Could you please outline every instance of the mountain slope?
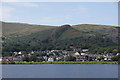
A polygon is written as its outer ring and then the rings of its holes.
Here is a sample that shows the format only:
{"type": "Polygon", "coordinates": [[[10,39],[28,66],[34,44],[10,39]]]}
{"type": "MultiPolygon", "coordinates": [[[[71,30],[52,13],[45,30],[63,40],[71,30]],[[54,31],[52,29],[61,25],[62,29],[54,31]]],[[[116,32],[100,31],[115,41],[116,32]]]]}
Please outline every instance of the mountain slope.
{"type": "Polygon", "coordinates": [[[114,41],[116,41],[116,37],[118,37],[118,30],[117,26],[114,26],[102,25],[88,24],[84,24],[80,25],[76,25],[72,26],[74,28],[80,31],[82,31],[86,33],[94,33],[92,32],[103,34],[101,35],[106,36],[110,38],[114,41]]]}
{"type": "Polygon", "coordinates": [[[33,25],[17,23],[4,23],[3,21],[3,33],[5,36],[4,38],[4,35],[2,39],[3,45],[3,52],[23,51],[27,51],[50,50],[54,49],[65,50],[71,50],[70,46],[74,46],[74,48],[89,48],[91,53],[96,53],[96,51],[99,53],[106,51],[112,52],[110,51],[118,47],[117,42],[119,41],[117,40],[118,34],[118,27],[114,26],[98,25],[85,24],[77,25],[69,26],[71,25],[53,26],[49,26],[33,25]]]}
{"type": "Polygon", "coordinates": [[[2,31],[4,36],[12,36],[19,35],[17,36],[22,35],[28,35],[35,32],[40,31],[46,30],[49,29],[53,28],[56,26],[52,26],[38,25],[34,25],[22,23],[14,23],[2,22],[2,31]]]}
{"type": "MultiPolygon", "coordinates": [[[[22,23],[14,23],[2,22],[2,30],[3,36],[10,36],[14,35],[12,36],[19,35],[17,36],[22,35],[30,35],[32,33],[42,31],[47,30],[58,27],[59,28],[58,26],[52,26],[38,25],[33,25],[22,23]]],[[[113,38],[114,36],[114,40],[118,35],[118,29],[117,31],[116,26],[110,26],[104,25],[100,25],[86,24],[82,24],[80,25],[76,25],[70,26],[73,28],[79,31],[86,33],[91,33],[95,32],[104,34],[105,36],[109,36],[113,38]]],[[[62,31],[61,29],[60,33],[62,31]]],[[[58,31],[57,35],[59,33],[58,31]]]]}

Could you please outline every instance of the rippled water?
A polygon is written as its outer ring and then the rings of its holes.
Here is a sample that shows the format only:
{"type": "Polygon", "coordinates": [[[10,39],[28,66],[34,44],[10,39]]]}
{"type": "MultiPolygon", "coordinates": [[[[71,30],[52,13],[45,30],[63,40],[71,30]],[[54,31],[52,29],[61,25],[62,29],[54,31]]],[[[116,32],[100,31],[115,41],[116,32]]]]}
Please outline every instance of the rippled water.
{"type": "Polygon", "coordinates": [[[2,77],[5,78],[117,78],[118,76],[118,65],[116,64],[36,64],[32,65],[3,65],[2,68],[3,72],[2,77]]]}

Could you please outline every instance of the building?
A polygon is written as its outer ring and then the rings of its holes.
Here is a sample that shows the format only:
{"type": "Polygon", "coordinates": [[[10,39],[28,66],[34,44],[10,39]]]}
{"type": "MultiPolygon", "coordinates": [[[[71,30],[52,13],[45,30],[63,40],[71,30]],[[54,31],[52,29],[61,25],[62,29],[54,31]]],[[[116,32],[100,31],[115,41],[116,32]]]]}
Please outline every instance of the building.
{"type": "Polygon", "coordinates": [[[87,52],[89,50],[87,49],[82,49],[82,52],[87,52]]]}
{"type": "Polygon", "coordinates": [[[87,56],[87,54],[85,53],[81,53],[81,56],[87,56]]]}
{"type": "Polygon", "coordinates": [[[48,58],[48,62],[54,62],[54,59],[52,58],[48,58]]]}
{"type": "Polygon", "coordinates": [[[2,62],[2,58],[0,58],[0,62],[2,62]]]}
{"type": "Polygon", "coordinates": [[[119,54],[120,56],[120,53],[115,54],[118,56],[119,54]]]}
{"type": "Polygon", "coordinates": [[[23,52],[18,52],[19,55],[23,54],[21,53],[23,52]]]}
{"type": "Polygon", "coordinates": [[[80,55],[79,52],[74,53],[75,56],[79,56],[80,55]]]}

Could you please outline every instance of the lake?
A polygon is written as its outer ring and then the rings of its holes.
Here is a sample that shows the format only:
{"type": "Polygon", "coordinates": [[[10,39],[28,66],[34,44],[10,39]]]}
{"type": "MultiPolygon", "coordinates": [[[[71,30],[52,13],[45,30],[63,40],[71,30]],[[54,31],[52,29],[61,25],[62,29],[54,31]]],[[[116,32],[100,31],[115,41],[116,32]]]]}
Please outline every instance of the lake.
{"type": "Polygon", "coordinates": [[[116,64],[32,64],[30,65],[2,65],[2,73],[3,71],[2,76],[4,78],[118,78],[118,65],[116,64]]]}

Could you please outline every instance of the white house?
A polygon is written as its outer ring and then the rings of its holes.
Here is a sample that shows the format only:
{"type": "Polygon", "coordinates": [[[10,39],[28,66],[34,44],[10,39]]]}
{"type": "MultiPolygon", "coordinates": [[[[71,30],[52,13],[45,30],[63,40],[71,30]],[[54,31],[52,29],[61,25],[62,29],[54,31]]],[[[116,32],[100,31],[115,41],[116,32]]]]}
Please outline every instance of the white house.
{"type": "Polygon", "coordinates": [[[87,54],[85,53],[81,53],[82,56],[87,56],[87,54]]]}
{"type": "Polygon", "coordinates": [[[31,51],[31,54],[34,54],[34,51],[31,51]]]}
{"type": "Polygon", "coordinates": [[[57,57],[56,59],[57,61],[61,59],[61,57],[57,57]]]}
{"type": "Polygon", "coordinates": [[[73,55],[77,56],[81,55],[77,52],[73,55]]]}
{"type": "Polygon", "coordinates": [[[0,62],[2,62],[2,58],[0,58],[0,62]]]}
{"type": "Polygon", "coordinates": [[[109,60],[107,59],[109,58],[104,58],[105,61],[109,60]]]}
{"type": "Polygon", "coordinates": [[[23,52],[18,52],[19,55],[23,54],[21,53],[23,52]]]}
{"type": "Polygon", "coordinates": [[[120,53],[115,54],[118,56],[119,54],[120,56],[120,53]]]}
{"type": "Polygon", "coordinates": [[[54,59],[52,58],[48,58],[48,62],[54,62],[54,59]]]}
{"type": "Polygon", "coordinates": [[[111,60],[111,56],[106,56],[105,58],[104,56],[104,61],[110,61],[111,60]]]}
{"type": "Polygon", "coordinates": [[[16,55],[19,53],[15,52],[13,53],[16,55]]]}
{"type": "Polygon", "coordinates": [[[89,50],[87,49],[82,49],[83,52],[87,52],[89,50]]]}

